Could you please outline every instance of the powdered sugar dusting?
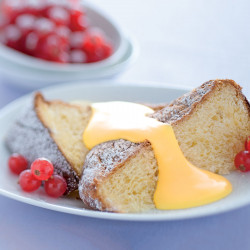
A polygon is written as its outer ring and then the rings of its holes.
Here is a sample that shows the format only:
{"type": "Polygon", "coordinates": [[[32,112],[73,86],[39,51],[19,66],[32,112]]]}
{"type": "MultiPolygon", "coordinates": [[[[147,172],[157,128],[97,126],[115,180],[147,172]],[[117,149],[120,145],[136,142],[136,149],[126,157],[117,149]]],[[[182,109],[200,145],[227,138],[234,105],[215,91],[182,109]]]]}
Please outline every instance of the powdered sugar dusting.
{"type": "Polygon", "coordinates": [[[98,196],[96,189],[97,185],[101,180],[105,178],[116,168],[124,164],[126,160],[135,155],[137,151],[138,151],[148,143],[134,143],[121,139],[119,140],[106,142],[96,146],[89,152],[87,156],[85,161],[83,174],[81,180],[79,184],[79,193],[81,198],[85,204],[94,209],[105,210],[105,208],[98,196]]]}
{"type": "Polygon", "coordinates": [[[180,120],[185,116],[189,115],[192,110],[193,110],[194,106],[202,100],[207,93],[211,91],[216,81],[210,81],[203,84],[199,87],[175,100],[161,110],[158,111],[151,115],[149,116],[156,119],[164,123],[171,123],[169,124],[176,122],[180,120]]]}
{"type": "Polygon", "coordinates": [[[56,173],[62,176],[66,179],[68,186],[67,191],[69,192],[77,189],[78,187],[79,178],[78,176],[64,157],[54,141],[51,137],[48,129],[44,127],[44,126],[37,116],[33,105],[31,105],[26,111],[17,121],[10,129],[7,135],[6,142],[7,146],[12,153],[17,153],[21,154],[26,157],[29,163],[33,162],[36,158],[43,157],[47,158],[53,163],[56,173]]]}

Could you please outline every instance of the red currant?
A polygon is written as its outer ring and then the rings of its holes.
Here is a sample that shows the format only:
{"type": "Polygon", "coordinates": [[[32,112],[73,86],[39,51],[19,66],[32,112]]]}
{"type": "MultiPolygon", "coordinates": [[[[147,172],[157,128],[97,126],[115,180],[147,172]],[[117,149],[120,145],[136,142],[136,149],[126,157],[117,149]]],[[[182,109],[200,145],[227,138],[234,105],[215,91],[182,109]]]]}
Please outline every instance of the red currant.
{"type": "Polygon", "coordinates": [[[5,42],[4,42],[7,46],[17,50],[19,50],[19,40],[21,39],[22,35],[21,30],[15,25],[8,25],[3,31],[3,35],[5,42]]]}
{"type": "Polygon", "coordinates": [[[55,6],[53,5],[52,5],[48,3],[49,4],[46,4],[42,7],[40,9],[40,14],[39,12],[40,16],[47,17],[48,17],[49,10],[55,6]]]}
{"type": "Polygon", "coordinates": [[[55,25],[52,21],[46,18],[37,18],[37,19],[34,25],[34,29],[39,35],[41,37],[44,35],[50,34],[54,31],[56,26],[55,25]]]}
{"type": "Polygon", "coordinates": [[[69,45],[70,40],[71,32],[69,28],[66,27],[68,26],[58,25],[56,29],[56,34],[62,39],[63,43],[68,44],[69,47],[69,45]]]}
{"type": "Polygon", "coordinates": [[[24,15],[19,15],[16,19],[16,24],[22,31],[27,30],[32,30],[33,27],[36,20],[36,17],[34,15],[28,14],[22,14],[24,15]]]}
{"type": "Polygon", "coordinates": [[[83,12],[79,10],[74,10],[76,9],[72,10],[71,9],[70,18],[70,24],[69,29],[70,27],[71,31],[75,32],[76,31],[85,31],[87,27],[87,24],[85,19],[84,16],[83,12]]]}
{"type": "Polygon", "coordinates": [[[58,175],[54,175],[47,181],[45,181],[44,187],[45,191],[48,195],[52,197],[57,198],[63,195],[65,192],[67,188],[67,184],[64,178],[58,175]]]}
{"type": "Polygon", "coordinates": [[[70,36],[70,45],[71,49],[82,49],[82,46],[84,42],[86,34],[84,33],[86,32],[72,32],[70,36]]]}
{"type": "Polygon", "coordinates": [[[6,29],[7,24],[8,26],[9,20],[7,16],[2,14],[0,17],[0,30],[4,29],[5,27],[6,29]]]}
{"type": "Polygon", "coordinates": [[[54,169],[54,168],[51,162],[48,160],[44,158],[37,158],[31,165],[31,171],[35,178],[39,180],[47,180],[52,176],[54,169]]]}
{"type": "Polygon", "coordinates": [[[83,45],[83,50],[87,55],[87,62],[91,63],[94,62],[100,61],[110,56],[112,52],[112,48],[110,44],[106,41],[104,34],[101,33],[103,32],[90,32],[86,37],[84,40],[83,45]]]}
{"type": "Polygon", "coordinates": [[[18,154],[12,154],[9,159],[8,164],[8,165],[10,169],[13,173],[18,175],[23,171],[28,168],[28,162],[22,155],[18,154]]]}
{"type": "Polygon", "coordinates": [[[14,23],[16,18],[19,14],[21,9],[21,2],[20,0],[14,1],[16,2],[12,1],[12,4],[8,3],[10,2],[6,0],[1,2],[1,10],[2,8],[1,14],[3,13],[7,15],[9,17],[11,25],[12,24],[14,23]]]}
{"type": "Polygon", "coordinates": [[[246,172],[250,171],[250,152],[248,151],[242,151],[238,153],[235,157],[234,164],[235,162],[235,167],[241,171],[242,172],[246,172]]]}
{"type": "Polygon", "coordinates": [[[66,9],[61,6],[54,6],[48,10],[48,15],[49,19],[55,23],[57,25],[69,25],[70,18],[69,13],[66,9]]]}
{"type": "Polygon", "coordinates": [[[25,37],[23,47],[24,45],[25,50],[25,54],[26,53],[29,55],[34,55],[37,49],[39,36],[37,33],[33,31],[33,32],[28,33],[25,37]]]}
{"type": "Polygon", "coordinates": [[[246,139],[245,144],[245,150],[250,151],[250,137],[249,135],[246,139]]]}
{"type": "Polygon", "coordinates": [[[27,192],[32,192],[36,190],[40,187],[42,182],[36,178],[34,176],[31,171],[32,170],[26,170],[22,172],[19,177],[19,183],[22,189],[23,190],[27,192]]]}
{"type": "Polygon", "coordinates": [[[64,63],[68,61],[68,57],[67,48],[68,50],[67,42],[65,42],[63,38],[62,38],[58,35],[53,33],[40,39],[39,39],[36,53],[36,57],[51,61],[59,62],[60,63],[64,63]]]}
{"type": "Polygon", "coordinates": [[[85,63],[86,61],[86,54],[81,50],[72,50],[70,54],[70,62],[73,63],[85,63]]]}

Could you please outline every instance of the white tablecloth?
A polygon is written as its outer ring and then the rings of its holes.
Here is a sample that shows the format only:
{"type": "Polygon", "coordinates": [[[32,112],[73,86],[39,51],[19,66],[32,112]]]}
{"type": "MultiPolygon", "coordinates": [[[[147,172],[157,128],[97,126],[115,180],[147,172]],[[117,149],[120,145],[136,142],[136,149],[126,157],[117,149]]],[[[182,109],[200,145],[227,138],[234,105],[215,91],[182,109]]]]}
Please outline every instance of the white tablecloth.
{"type": "MultiPolygon", "coordinates": [[[[127,71],[119,76],[117,80],[124,82],[139,82],[148,81],[197,86],[210,79],[221,78],[232,78],[244,87],[244,93],[250,97],[250,76],[249,72],[250,66],[250,26],[249,17],[250,3],[246,0],[233,1],[203,0],[176,1],[162,0],[126,0],[121,1],[109,0],[92,0],[117,20],[119,24],[137,38],[141,48],[141,52],[136,64],[127,71]]],[[[0,249],[7,250],[26,249],[56,249],[60,250],[89,249],[166,249],[219,250],[250,249],[250,206],[245,207],[228,213],[197,219],[167,222],[125,222],[94,219],[60,213],[24,204],[4,197],[0,197],[0,249]]],[[[0,83],[0,107],[27,92],[0,83]]]]}

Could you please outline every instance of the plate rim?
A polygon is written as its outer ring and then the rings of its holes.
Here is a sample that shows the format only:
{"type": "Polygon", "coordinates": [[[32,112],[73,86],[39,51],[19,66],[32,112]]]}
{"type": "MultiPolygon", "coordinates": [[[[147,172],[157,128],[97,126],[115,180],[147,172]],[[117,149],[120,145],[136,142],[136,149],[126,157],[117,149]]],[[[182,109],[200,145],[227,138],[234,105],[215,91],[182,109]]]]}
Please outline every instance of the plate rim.
{"type": "MultiPolygon", "coordinates": [[[[77,215],[92,218],[126,221],[173,221],[190,219],[210,216],[228,212],[245,206],[249,204],[250,200],[245,200],[244,202],[238,203],[228,207],[226,210],[224,206],[220,207],[215,210],[208,212],[205,210],[198,211],[198,214],[191,214],[186,215],[185,213],[172,216],[171,214],[163,213],[154,213],[156,214],[148,213],[123,213],[125,214],[118,213],[114,213],[75,208],[65,207],[56,204],[52,204],[45,201],[41,201],[37,200],[14,193],[0,187],[0,194],[6,197],[20,202],[54,211],[77,215]]],[[[158,82],[150,82],[146,81],[142,82],[119,82],[111,81],[113,82],[103,81],[91,82],[91,84],[84,84],[80,81],[77,82],[65,83],[48,87],[33,91],[9,103],[0,109],[0,120],[13,109],[18,105],[27,101],[31,98],[35,91],[41,91],[46,93],[55,90],[59,88],[63,88],[65,89],[80,86],[84,88],[98,88],[99,86],[109,88],[118,88],[122,87],[141,88],[168,89],[188,91],[192,90],[195,87],[186,85],[176,85],[158,82]]]]}

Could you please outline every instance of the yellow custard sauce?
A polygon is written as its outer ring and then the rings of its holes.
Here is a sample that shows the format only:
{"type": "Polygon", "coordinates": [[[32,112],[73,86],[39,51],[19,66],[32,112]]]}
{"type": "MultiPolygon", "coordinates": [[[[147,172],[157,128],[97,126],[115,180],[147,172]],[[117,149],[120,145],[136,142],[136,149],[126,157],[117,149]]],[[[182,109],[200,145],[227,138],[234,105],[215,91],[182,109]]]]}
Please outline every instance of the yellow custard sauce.
{"type": "Polygon", "coordinates": [[[158,180],[154,196],[154,201],[156,209],[180,209],[193,207],[207,204],[219,200],[226,196],[232,191],[232,187],[229,181],[224,177],[205,170],[200,169],[194,166],[186,160],[177,142],[173,129],[171,125],[162,123],[152,118],[146,117],[155,111],[150,108],[140,104],[125,102],[107,102],[105,103],[94,103],[92,106],[92,117],[84,133],[83,138],[85,145],[90,149],[99,144],[111,140],[124,139],[136,143],[142,142],[146,140],[150,141],[158,164],[158,180]]]}

